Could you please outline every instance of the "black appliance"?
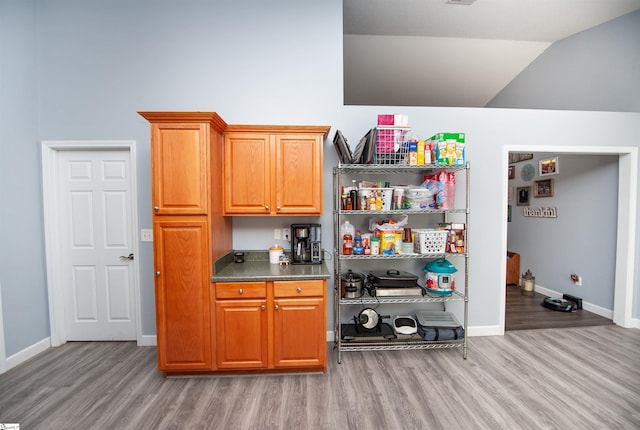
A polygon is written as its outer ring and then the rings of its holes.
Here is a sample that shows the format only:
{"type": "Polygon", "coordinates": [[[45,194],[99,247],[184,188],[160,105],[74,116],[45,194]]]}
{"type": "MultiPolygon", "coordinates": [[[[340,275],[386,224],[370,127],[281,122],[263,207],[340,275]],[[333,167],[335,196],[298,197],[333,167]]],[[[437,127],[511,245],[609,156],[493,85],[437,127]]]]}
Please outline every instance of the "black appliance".
{"type": "Polygon", "coordinates": [[[320,264],[322,260],[321,231],[321,224],[291,224],[291,231],[292,236],[291,247],[291,260],[292,264],[320,264]]]}

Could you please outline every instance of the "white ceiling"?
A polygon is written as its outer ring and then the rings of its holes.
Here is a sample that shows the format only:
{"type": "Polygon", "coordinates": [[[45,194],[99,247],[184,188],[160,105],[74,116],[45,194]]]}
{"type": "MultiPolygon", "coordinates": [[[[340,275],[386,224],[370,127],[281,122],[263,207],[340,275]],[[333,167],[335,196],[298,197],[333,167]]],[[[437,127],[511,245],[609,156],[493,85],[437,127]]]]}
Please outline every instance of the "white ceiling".
{"type": "Polygon", "coordinates": [[[447,4],[445,0],[343,0],[344,64],[345,103],[360,105],[461,106],[483,107],[515,77],[550,46],[554,42],[639,9],[640,0],[477,0],[470,6],[447,4]]]}

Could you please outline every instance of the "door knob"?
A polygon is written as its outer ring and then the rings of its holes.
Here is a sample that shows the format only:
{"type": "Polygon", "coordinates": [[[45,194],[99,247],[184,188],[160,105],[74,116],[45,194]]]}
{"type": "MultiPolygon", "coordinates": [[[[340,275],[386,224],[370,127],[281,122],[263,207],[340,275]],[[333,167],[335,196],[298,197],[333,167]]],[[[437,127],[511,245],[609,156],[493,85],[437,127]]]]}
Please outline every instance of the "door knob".
{"type": "Polygon", "coordinates": [[[122,255],[118,257],[122,260],[126,259],[129,260],[134,260],[134,255],[135,254],[131,253],[127,256],[122,255]]]}

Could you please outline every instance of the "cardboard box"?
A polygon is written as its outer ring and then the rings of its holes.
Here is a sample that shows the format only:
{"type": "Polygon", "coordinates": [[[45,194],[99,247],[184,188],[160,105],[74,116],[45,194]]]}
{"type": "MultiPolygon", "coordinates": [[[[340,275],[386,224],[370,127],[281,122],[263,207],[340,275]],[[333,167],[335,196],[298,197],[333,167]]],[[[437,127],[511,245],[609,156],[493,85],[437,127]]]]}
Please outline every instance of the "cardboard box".
{"type": "Polygon", "coordinates": [[[465,133],[438,133],[429,139],[432,155],[432,164],[447,165],[465,165],[465,133]]]}

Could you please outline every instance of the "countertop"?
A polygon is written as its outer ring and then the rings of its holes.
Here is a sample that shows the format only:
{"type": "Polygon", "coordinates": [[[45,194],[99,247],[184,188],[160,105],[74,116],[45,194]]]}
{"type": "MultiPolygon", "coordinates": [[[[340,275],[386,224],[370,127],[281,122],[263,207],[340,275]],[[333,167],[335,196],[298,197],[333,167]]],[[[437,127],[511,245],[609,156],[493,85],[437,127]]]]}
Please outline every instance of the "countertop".
{"type": "Polygon", "coordinates": [[[211,282],[261,281],[288,280],[321,279],[328,279],[332,276],[326,265],[325,260],[320,264],[292,264],[286,265],[270,264],[268,251],[241,251],[245,253],[244,263],[234,263],[234,251],[228,254],[214,262],[214,274],[211,282]]]}

